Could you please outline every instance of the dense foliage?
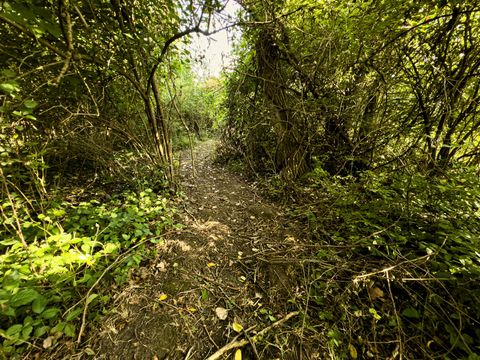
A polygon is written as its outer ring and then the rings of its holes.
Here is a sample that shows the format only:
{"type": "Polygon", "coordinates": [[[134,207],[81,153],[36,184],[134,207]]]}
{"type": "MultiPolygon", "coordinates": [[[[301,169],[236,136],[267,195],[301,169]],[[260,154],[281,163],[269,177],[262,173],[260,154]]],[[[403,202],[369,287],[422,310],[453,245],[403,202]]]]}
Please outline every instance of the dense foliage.
{"type": "Polygon", "coordinates": [[[0,358],[16,358],[51,349],[70,338],[80,344],[87,326],[109,311],[110,288],[126,283],[135,267],[154,254],[166,228],[175,226],[171,198],[176,186],[174,153],[219,130],[221,137],[218,160],[245,168],[273,198],[286,204],[292,221],[300,221],[313,242],[294,260],[300,269],[298,292],[285,302],[302,313],[302,327],[294,331],[300,344],[311,342],[328,351],[330,358],[454,358],[477,359],[480,355],[480,115],[480,5],[475,1],[237,0],[242,9],[236,23],[243,35],[236,47],[236,66],[221,79],[196,80],[188,59],[188,34],[209,32],[226,3],[218,0],[154,1],[121,0],[69,1],[11,0],[0,4],[0,358]]]}
{"type": "MultiPolygon", "coordinates": [[[[185,46],[177,46],[192,32],[209,32],[210,23],[220,5],[217,1],[187,1],[181,4],[175,1],[57,1],[12,0],[0,4],[0,286],[0,358],[14,358],[26,350],[51,349],[60,338],[73,337],[80,343],[86,325],[100,314],[109,299],[106,284],[121,284],[128,279],[130,270],[151,254],[165,227],[172,226],[172,210],[168,200],[173,186],[174,169],[172,136],[178,126],[175,114],[169,110],[176,93],[169,88],[170,77],[180,73],[187,63],[185,46]]],[[[203,131],[211,124],[202,124],[203,131]]]]}
{"type": "Polygon", "coordinates": [[[245,19],[256,25],[245,26],[244,39],[238,49],[239,64],[229,80],[228,123],[225,130],[229,148],[250,161],[255,171],[281,173],[284,178],[296,178],[312,168],[317,158],[331,174],[347,174],[388,165],[402,166],[406,163],[418,165],[419,169],[446,169],[454,163],[478,164],[478,155],[480,123],[478,118],[480,47],[478,36],[480,23],[478,4],[471,2],[388,1],[378,2],[323,1],[317,2],[292,0],[288,1],[244,1],[245,19]]]}
{"type": "MultiPolygon", "coordinates": [[[[299,264],[310,264],[298,278],[310,274],[310,293],[296,300],[307,313],[306,325],[311,337],[328,346],[331,358],[475,358],[479,357],[480,221],[479,149],[480,143],[479,91],[480,87],[480,7],[474,1],[308,1],[296,0],[268,1],[244,0],[243,5],[243,39],[237,46],[237,68],[227,77],[227,113],[218,160],[243,168],[258,180],[263,181],[266,191],[274,198],[290,205],[292,221],[300,220],[308,227],[314,242],[326,245],[313,259],[299,260],[299,264]]],[[[314,255],[305,249],[305,258],[314,255]]]]}
{"type": "Polygon", "coordinates": [[[184,66],[172,83],[166,102],[169,104],[169,117],[173,125],[173,145],[175,149],[180,149],[192,143],[194,139],[201,140],[212,134],[223,118],[224,114],[221,104],[223,100],[223,87],[219,80],[215,78],[211,78],[204,80],[196,79],[190,67],[184,66]]]}
{"type": "Polygon", "coordinates": [[[167,206],[167,198],[159,198],[149,189],[138,193],[127,192],[117,195],[102,203],[96,200],[74,203],[68,201],[43,203],[43,210],[26,207],[24,198],[19,193],[10,193],[7,199],[1,204],[4,228],[0,230],[0,275],[2,282],[0,293],[0,316],[2,323],[0,334],[4,339],[0,348],[0,358],[11,358],[25,350],[32,341],[43,338],[43,347],[47,349],[63,336],[76,338],[86,321],[93,321],[98,316],[97,312],[87,312],[87,307],[101,309],[109,302],[110,296],[97,284],[112,281],[120,286],[129,278],[129,269],[138,266],[150,250],[148,244],[160,242],[162,230],[172,224],[171,213],[167,206]]]}

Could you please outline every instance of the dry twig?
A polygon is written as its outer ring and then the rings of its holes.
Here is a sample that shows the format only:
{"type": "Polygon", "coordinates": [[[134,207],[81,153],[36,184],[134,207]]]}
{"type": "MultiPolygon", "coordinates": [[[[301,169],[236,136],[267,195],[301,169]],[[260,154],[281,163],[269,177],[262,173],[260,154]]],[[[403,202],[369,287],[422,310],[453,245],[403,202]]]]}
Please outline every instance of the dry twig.
{"type": "Polygon", "coordinates": [[[299,313],[299,311],[295,311],[288,314],[283,318],[277,321],[269,326],[265,328],[249,339],[238,340],[234,340],[230,342],[215,352],[214,354],[207,358],[207,360],[215,360],[220,359],[222,355],[231,350],[235,349],[240,348],[250,343],[250,341],[254,343],[257,339],[263,336],[271,330],[279,326],[293,317],[297,316],[299,313]]]}

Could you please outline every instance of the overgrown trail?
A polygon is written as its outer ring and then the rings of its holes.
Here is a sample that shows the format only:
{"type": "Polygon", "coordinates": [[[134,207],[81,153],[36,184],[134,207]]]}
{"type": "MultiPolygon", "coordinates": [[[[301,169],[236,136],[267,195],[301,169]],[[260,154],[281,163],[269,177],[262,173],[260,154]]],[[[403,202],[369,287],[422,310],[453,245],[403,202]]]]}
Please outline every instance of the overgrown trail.
{"type": "MultiPolygon", "coordinates": [[[[275,261],[276,255],[286,256],[297,247],[299,230],[286,221],[280,207],[271,204],[256,193],[255,188],[230,172],[212,163],[213,141],[200,144],[195,150],[197,177],[193,179],[190,159],[181,159],[181,176],[185,197],[180,203],[179,221],[186,226],[182,229],[169,233],[164,244],[158,246],[158,257],[148,266],[140,269],[132,279],[129,286],[115,298],[115,314],[105,320],[99,335],[95,335],[93,348],[99,359],[206,359],[238,335],[231,326],[235,322],[248,329],[248,336],[240,336],[245,340],[296,310],[288,300],[295,298],[296,285],[291,280],[290,268],[282,261],[275,261]]],[[[262,359],[275,358],[298,359],[295,350],[298,344],[292,344],[282,323],[268,334],[271,346],[249,345],[243,348],[243,359],[262,359]]],[[[302,321],[294,315],[288,324],[302,321]]],[[[232,357],[231,351],[221,358],[232,357]]]]}

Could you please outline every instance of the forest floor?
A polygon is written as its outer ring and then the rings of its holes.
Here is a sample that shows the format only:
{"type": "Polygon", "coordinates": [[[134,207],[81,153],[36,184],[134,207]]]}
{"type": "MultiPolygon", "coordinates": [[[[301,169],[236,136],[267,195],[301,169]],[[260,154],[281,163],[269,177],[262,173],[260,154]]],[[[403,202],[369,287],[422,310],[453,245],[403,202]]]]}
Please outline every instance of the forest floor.
{"type": "MultiPolygon", "coordinates": [[[[302,323],[293,299],[304,294],[288,258],[308,242],[299,225],[288,221],[281,206],[271,203],[258,194],[254,186],[226,169],[213,163],[214,141],[208,141],[199,144],[194,150],[196,177],[193,176],[191,159],[183,158],[180,163],[181,187],[185,195],[178,200],[177,221],[184,225],[182,229],[169,232],[163,244],[158,245],[156,258],[135,272],[127,286],[117,292],[114,298],[113,313],[102,320],[100,328],[91,333],[88,352],[98,359],[182,359],[233,358],[233,350],[213,354],[226,345],[242,349],[243,359],[301,359],[306,345],[299,344],[289,325],[302,323]],[[263,337],[253,337],[264,329],[263,337]]],[[[318,354],[310,352],[306,358],[311,359],[318,358],[318,354]]]]}

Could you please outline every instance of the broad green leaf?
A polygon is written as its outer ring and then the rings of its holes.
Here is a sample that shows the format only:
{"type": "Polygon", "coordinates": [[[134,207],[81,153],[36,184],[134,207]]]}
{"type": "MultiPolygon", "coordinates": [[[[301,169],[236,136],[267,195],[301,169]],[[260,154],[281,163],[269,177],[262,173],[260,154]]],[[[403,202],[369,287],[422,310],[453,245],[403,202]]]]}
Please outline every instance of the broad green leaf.
{"type": "Polygon", "coordinates": [[[42,327],[35,328],[34,335],[36,337],[40,337],[47,333],[49,331],[50,327],[48,326],[40,326],[42,327]]]}
{"type": "Polygon", "coordinates": [[[417,319],[421,318],[421,314],[414,308],[410,307],[402,311],[402,315],[408,318],[412,318],[417,319]]]}
{"type": "Polygon", "coordinates": [[[13,245],[17,243],[18,243],[19,240],[17,239],[11,238],[13,239],[8,239],[0,241],[0,245],[8,246],[13,245]]]}
{"type": "Polygon", "coordinates": [[[23,325],[21,324],[15,324],[7,329],[6,334],[6,335],[11,336],[13,336],[21,332],[23,328],[23,325]]]}
{"type": "MultiPolygon", "coordinates": [[[[10,275],[6,275],[3,279],[2,284],[2,288],[5,290],[10,291],[15,290],[20,286],[20,282],[19,275],[15,272],[14,274],[10,275]]],[[[18,241],[17,241],[11,245],[18,244],[18,241]]]]}
{"type": "Polygon", "coordinates": [[[116,244],[112,243],[107,243],[104,247],[104,251],[102,251],[106,254],[109,254],[115,252],[118,248],[118,246],[116,244]]]}
{"type": "Polygon", "coordinates": [[[61,30],[59,26],[57,24],[53,24],[48,22],[43,22],[42,20],[39,25],[39,29],[40,29],[44,32],[48,32],[53,36],[57,38],[59,38],[61,35],[61,30]]]}
{"type": "Polygon", "coordinates": [[[38,106],[38,102],[37,102],[33,100],[28,100],[24,101],[23,105],[27,108],[29,109],[33,109],[38,106]]]}
{"type": "Polygon", "coordinates": [[[81,308],[76,308],[69,312],[68,313],[65,319],[67,322],[71,321],[75,319],[82,313],[83,309],[81,308]]]}
{"type": "Polygon", "coordinates": [[[20,88],[19,88],[17,83],[12,81],[10,82],[8,82],[0,84],[0,89],[6,93],[9,94],[20,91],[20,88]]]}
{"type": "Polygon", "coordinates": [[[48,300],[47,298],[43,296],[39,296],[34,300],[32,304],[32,308],[33,312],[37,314],[41,314],[45,309],[47,304],[48,304],[48,300]]]}
{"type": "Polygon", "coordinates": [[[22,337],[24,340],[28,340],[33,330],[33,326],[31,325],[26,325],[28,326],[24,326],[22,330],[22,337]]]}
{"type": "Polygon", "coordinates": [[[60,311],[60,309],[56,308],[49,308],[47,309],[41,313],[41,316],[45,319],[52,319],[57,317],[60,311]]]}
{"type": "Polygon", "coordinates": [[[2,314],[6,316],[15,317],[16,317],[16,313],[15,308],[11,307],[8,307],[4,310],[2,310],[2,314]]]}
{"type": "Polygon", "coordinates": [[[66,324],[65,322],[59,322],[51,329],[50,333],[52,334],[59,333],[63,333],[65,328],[66,324]]]}
{"type": "Polygon", "coordinates": [[[12,78],[16,76],[16,72],[10,69],[3,69],[1,72],[2,76],[8,78],[12,78]]]}
{"type": "Polygon", "coordinates": [[[74,337],[75,335],[75,326],[73,324],[67,323],[64,328],[63,331],[66,336],[70,337],[74,337]]]}
{"type": "Polygon", "coordinates": [[[18,307],[29,304],[29,303],[33,302],[36,298],[40,297],[40,295],[36,290],[32,289],[26,289],[19,291],[17,294],[13,295],[10,301],[10,305],[15,308],[18,307]]]}

